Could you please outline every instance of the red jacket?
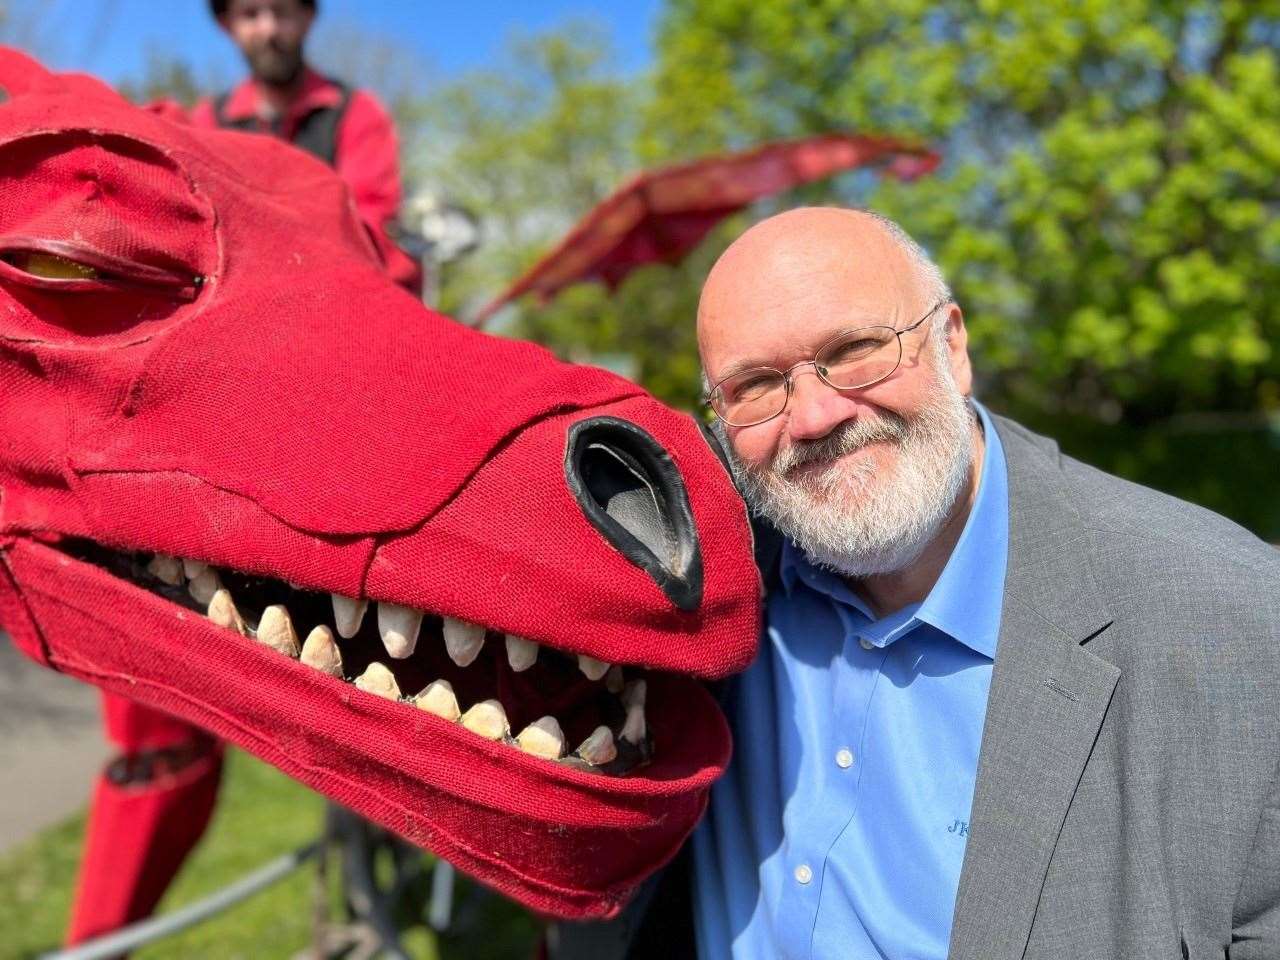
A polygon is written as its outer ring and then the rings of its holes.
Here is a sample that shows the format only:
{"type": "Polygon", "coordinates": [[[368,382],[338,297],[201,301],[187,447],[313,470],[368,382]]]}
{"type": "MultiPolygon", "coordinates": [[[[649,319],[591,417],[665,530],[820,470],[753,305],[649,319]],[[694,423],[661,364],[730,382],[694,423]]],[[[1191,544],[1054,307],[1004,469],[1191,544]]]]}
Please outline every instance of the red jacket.
{"type": "MultiPolygon", "coordinates": [[[[348,185],[360,215],[367,226],[393,280],[418,294],[422,279],[419,265],[394,244],[387,232],[388,225],[397,216],[402,197],[398,160],[398,143],[393,121],[381,104],[368,91],[354,89],[336,130],[334,168],[348,185]]],[[[339,106],[344,91],[331,80],[305,67],[301,86],[282,117],[274,126],[261,118],[259,90],[250,78],[230,92],[223,106],[223,116],[229,121],[257,119],[260,131],[293,141],[303,117],[316,109],[339,106]]],[[[204,99],[192,110],[191,121],[199,127],[214,128],[220,126],[213,99],[204,99]]]]}

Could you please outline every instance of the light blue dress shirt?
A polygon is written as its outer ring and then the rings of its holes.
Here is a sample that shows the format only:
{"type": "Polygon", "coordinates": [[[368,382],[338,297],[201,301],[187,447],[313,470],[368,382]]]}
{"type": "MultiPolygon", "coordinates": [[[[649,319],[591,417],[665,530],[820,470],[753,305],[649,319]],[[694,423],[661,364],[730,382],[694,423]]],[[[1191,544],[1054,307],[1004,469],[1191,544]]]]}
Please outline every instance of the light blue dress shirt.
{"type": "Polygon", "coordinates": [[[947,954],[1002,605],[1008,546],[1007,471],[1001,444],[986,411],[977,404],[987,449],[973,510],[940,578],[925,600],[878,619],[838,576],[815,567],[790,543],[784,544],[777,585],[766,602],[766,631],[758,660],[731,686],[725,706],[735,735],[735,756],[726,774],[713,788],[707,817],[694,834],[694,913],[700,958],[770,960],[812,958],[850,960],[943,960],[947,954]]]}

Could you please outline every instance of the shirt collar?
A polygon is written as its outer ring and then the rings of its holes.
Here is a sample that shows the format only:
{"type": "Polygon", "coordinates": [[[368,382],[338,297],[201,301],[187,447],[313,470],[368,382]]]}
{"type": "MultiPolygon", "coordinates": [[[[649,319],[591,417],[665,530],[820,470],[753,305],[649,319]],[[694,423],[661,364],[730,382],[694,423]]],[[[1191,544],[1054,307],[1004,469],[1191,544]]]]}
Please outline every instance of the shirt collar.
{"type": "MultiPolygon", "coordinates": [[[[298,90],[290,101],[287,110],[287,119],[296,119],[316,109],[337,106],[341,101],[341,89],[332,81],[308,67],[304,66],[302,78],[298,90]]],[[[223,108],[224,116],[231,121],[258,117],[260,98],[258,87],[252,78],[248,78],[231,92],[223,108]]]]}
{"type": "Polygon", "coordinates": [[[984,460],[973,508],[960,537],[937,582],[923,602],[889,614],[877,621],[863,600],[835,573],[815,567],[797,546],[785,539],[779,569],[780,580],[789,595],[799,582],[857,611],[874,626],[876,645],[885,645],[903,635],[920,623],[926,623],[987,657],[994,657],[999,630],[1007,559],[1008,529],[1008,492],[1007,469],[1000,439],[985,407],[973,400],[984,432],[984,460]]]}

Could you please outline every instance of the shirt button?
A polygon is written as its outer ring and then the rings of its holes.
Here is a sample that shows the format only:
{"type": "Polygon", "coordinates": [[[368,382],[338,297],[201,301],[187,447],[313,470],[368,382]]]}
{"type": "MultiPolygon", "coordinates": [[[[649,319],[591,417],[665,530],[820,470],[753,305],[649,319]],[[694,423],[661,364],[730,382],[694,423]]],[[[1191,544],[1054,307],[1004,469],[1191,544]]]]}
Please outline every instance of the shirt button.
{"type": "Polygon", "coordinates": [[[794,873],[795,879],[801,884],[809,884],[813,877],[812,869],[806,864],[801,864],[795,868],[794,873]]]}
{"type": "Polygon", "coordinates": [[[835,754],[835,760],[838,766],[843,769],[849,768],[854,763],[854,757],[851,751],[846,748],[842,748],[835,754]]]}
{"type": "Polygon", "coordinates": [[[859,639],[859,645],[865,650],[869,651],[874,648],[874,644],[868,639],[863,637],[859,639]]]}

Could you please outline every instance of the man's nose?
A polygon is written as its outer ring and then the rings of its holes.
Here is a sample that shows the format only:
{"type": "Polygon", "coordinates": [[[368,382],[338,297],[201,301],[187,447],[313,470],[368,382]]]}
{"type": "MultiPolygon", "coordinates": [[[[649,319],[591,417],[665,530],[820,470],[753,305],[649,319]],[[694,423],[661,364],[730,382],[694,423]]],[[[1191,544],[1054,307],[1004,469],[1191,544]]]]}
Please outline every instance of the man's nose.
{"type": "Polygon", "coordinates": [[[791,440],[813,440],[825,436],[851,416],[849,399],[818,377],[812,365],[795,369],[792,373],[792,389],[787,411],[787,429],[791,440]]]}

